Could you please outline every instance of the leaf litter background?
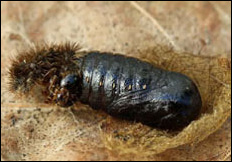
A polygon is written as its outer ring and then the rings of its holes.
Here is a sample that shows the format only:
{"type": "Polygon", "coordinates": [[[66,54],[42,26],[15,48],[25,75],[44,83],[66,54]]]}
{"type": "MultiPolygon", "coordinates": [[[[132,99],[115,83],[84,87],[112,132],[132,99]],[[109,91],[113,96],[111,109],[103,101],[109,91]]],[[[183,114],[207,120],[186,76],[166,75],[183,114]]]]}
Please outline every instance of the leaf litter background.
{"type": "MultiPolygon", "coordinates": [[[[131,136],[135,135],[142,136],[141,132],[146,132],[145,137],[149,138],[154,132],[147,127],[114,119],[101,112],[95,112],[87,106],[79,104],[73,110],[34,104],[31,100],[17,100],[7,90],[7,69],[10,64],[10,59],[17,55],[17,51],[25,48],[37,42],[58,42],[70,41],[79,42],[85,49],[107,51],[121,53],[147,60],[165,68],[177,70],[189,74],[196,82],[199,68],[206,76],[201,78],[205,82],[215,82],[215,89],[220,85],[229,88],[231,80],[224,81],[224,74],[230,71],[231,66],[225,58],[231,59],[231,2],[1,2],[1,132],[1,160],[126,160],[133,160],[137,159],[148,160],[231,160],[231,118],[227,119],[223,126],[204,140],[190,145],[186,144],[175,148],[169,149],[161,153],[148,156],[139,156],[140,152],[135,155],[131,153],[126,155],[120,148],[111,149],[121,144],[116,143],[124,140],[127,144],[131,137],[126,135],[127,129],[132,130],[131,136]],[[185,54],[178,55],[172,52],[154,48],[158,44],[170,47],[185,54]],[[215,59],[201,56],[219,56],[222,59],[215,59]],[[116,135],[118,139],[111,139],[112,135],[116,135]],[[186,53],[193,53],[196,57],[186,54],[186,53]],[[159,50],[163,55],[157,54],[159,50]],[[222,72],[218,74],[218,69],[222,72]]],[[[217,101],[217,95],[205,95],[216,91],[208,87],[201,88],[201,93],[205,96],[204,100],[217,101]]],[[[129,146],[141,142],[143,138],[136,138],[140,141],[133,141],[129,146]]],[[[229,100],[227,106],[231,106],[229,100]]],[[[202,110],[206,112],[211,110],[202,110]]]]}

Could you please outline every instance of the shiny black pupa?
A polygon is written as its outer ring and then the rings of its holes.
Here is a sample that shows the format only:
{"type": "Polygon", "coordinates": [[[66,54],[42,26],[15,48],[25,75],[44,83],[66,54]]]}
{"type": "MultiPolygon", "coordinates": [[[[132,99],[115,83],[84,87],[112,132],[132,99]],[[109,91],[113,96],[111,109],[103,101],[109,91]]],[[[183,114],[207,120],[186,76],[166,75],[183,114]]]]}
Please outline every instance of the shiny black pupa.
{"type": "Polygon", "coordinates": [[[64,107],[70,106],[74,103],[79,101],[82,103],[90,105],[93,109],[101,109],[113,116],[124,119],[140,122],[147,125],[158,128],[172,130],[180,129],[186,126],[198,116],[200,112],[202,104],[200,93],[192,80],[188,77],[182,74],[161,69],[151,64],[132,57],[127,57],[123,55],[99,52],[81,52],[78,46],[70,44],[58,45],[40,47],[36,49],[25,53],[18,58],[13,64],[10,70],[11,82],[11,90],[15,91],[19,90],[24,93],[30,91],[31,87],[37,83],[45,87],[43,94],[47,95],[48,101],[52,102],[64,107]]]}

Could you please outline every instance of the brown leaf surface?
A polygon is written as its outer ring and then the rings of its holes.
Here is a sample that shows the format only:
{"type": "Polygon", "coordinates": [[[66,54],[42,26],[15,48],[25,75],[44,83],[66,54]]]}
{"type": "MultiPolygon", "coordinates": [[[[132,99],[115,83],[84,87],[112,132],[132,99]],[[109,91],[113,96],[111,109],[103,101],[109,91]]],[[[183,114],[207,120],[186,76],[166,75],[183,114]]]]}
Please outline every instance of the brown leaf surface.
{"type": "MultiPolygon", "coordinates": [[[[148,60],[165,68],[186,73],[196,81],[203,81],[198,84],[205,101],[212,101],[208,103],[215,105],[214,101],[219,100],[217,96],[206,94],[216,92],[220,84],[223,87],[231,86],[231,80],[224,80],[224,75],[232,66],[222,59],[213,59],[201,56],[216,56],[221,55],[230,59],[231,55],[231,2],[1,2],[1,95],[1,160],[126,160],[216,160],[231,160],[231,118],[227,120],[220,129],[201,142],[188,145],[187,144],[174,148],[173,140],[169,141],[172,147],[161,147],[166,151],[159,154],[147,156],[137,156],[130,154],[119,154],[123,150],[113,148],[121,145],[109,146],[115,142],[108,143],[112,130],[122,131],[123,138],[127,138],[119,126],[132,127],[136,136],[141,135],[135,131],[150,132],[150,128],[138,124],[134,125],[108,117],[105,113],[92,110],[87,106],[79,105],[72,109],[63,109],[34,104],[30,100],[20,101],[14,99],[13,95],[7,91],[7,69],[10,64],[10,59],[16,55],[18,50],[38,42],[58,42],[71,41],[78,42],[86,49],[94,49],[122,53],[148,60]],[[199,57],[184,54],[180,55],[173,53],[158,54],[152,51],[157,44],[169,46],[178,51],[198,55],[199,57]],[[196,77],[204,72],[204,77],[196,77]],[[106,136],[102,135],[102,129],[106,136]],[[206,88],[205,85],[212,85],[206,88]],[[168,150],[163,148],[173,148],[168,150]]],[[[139,137],[137,143],[144,139],[139,137]]],[[[177,139],[183,136],[177,134],[177,139]]],[[[227,105],[231,107],[230,100],[227,105]]],[[[149,138],[149,132],[145,136],[149,138]]],[[[203,109],[207,112],[212,110],[203,109]]]]}

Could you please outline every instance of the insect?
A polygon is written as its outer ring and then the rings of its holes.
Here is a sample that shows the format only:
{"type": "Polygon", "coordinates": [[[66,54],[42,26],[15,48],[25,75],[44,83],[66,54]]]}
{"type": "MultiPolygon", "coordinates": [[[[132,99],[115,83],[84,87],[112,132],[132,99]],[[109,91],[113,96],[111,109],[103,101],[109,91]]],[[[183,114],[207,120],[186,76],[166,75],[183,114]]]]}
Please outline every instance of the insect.
{"type": "Polygon", "coordinates": [[[91,52],[81,51],[78,45],[69,43],[61,45],[40,46],[20,54],[13,62],[10,71],[10,89],[15,92],[27,94],[36,86],[42,87],[42,93],[46,98],[46,103],[55,103],[63,107],[70,106],[76,102],[79,102],[90,105],[93,109],[101,109],[113,116],[120,118],[139,122],[154,127],[163,129],[174,130],[182,128],[187,125],[199,115],[202,104],[201,97],[197,88],[193,81],[185,75],[175,72],[167,71],[154,66],[147,62],[142,61],[138,59],[117,54],[98,52],[91,52]]]}

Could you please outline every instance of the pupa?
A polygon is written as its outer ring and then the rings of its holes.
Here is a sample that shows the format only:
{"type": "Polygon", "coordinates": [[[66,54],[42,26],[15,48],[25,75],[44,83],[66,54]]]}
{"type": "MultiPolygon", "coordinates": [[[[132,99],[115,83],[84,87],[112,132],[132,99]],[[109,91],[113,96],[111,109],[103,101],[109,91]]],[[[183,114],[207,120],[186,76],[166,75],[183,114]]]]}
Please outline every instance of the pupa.
{"type": "Polygon", "coordinates": [[[71,106],[76,102],[87,104],[94,109],[100,109],[112,116],[123,119],[139,122],[149,126],[162,129],[173,130],[181,129],[186,126],[198,116],[200,112],[202,104],[201,97],[196,85],[190,78],[180,73],[166,70],[155,66],[147,62],[132,57],[128,57],[124,55],[95,51],[81,51],[80,47],[74,43],[68,43],[59,45],[41,45],[23,52],[19,54],[12,64],[10,71],[10,91],[28,94],[35,85],[43,87],[42,95],[46,97],[46,103],[54,103],[60,106],[65,107],[71,106]]]}

